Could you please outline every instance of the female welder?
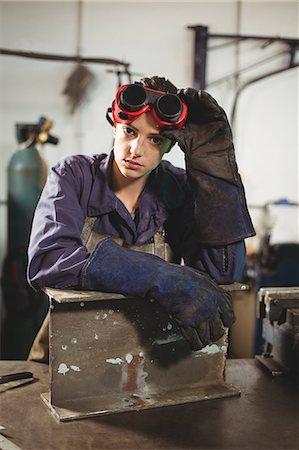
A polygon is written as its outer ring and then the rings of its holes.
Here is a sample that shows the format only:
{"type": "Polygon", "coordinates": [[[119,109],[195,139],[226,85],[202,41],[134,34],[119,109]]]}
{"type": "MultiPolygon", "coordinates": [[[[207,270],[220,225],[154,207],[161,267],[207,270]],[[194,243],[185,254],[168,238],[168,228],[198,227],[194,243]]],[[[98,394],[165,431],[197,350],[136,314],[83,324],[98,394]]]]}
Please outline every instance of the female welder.
{"type": "Polygon", "coordinates": [[[229,326],[234,322],[234,316],[228,295],[216,283],[231,283],[239,278],[245,259],[244,238],[252,236],[254,232],[246,205],[244,191],[235,160],[231,132],[225,113],[208,93],[192,89],[178,90],[165,78],[153,77],[144,79],[139,83],[120,86],[107,117],[113,126],[114,147],[110,154],[84,155],[70,156],[60,161],[52,168],[35,213],[29,247],[28,281],[36,289],[46,286],[65,289],[99,290],[156,299],[176,321],[195,351],[211,341],[217,340],[223,333],[222,324],[229,326]],[[186,171],[175,167],[168,161],[161,161],[164,154],[169,151],[176,141],[185,154],[186,171]],[[156,235],[162,236],[169,251],[167,260],[147,252],[156,235]]]}

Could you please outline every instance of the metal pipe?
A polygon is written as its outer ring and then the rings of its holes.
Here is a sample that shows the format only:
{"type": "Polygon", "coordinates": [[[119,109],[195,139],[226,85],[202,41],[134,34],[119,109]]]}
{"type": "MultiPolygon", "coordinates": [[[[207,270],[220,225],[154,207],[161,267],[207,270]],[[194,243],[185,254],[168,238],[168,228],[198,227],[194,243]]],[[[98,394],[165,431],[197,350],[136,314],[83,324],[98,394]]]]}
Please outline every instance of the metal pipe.
{"type": "MultiPolygon", "coordinates": [[[[208,33],[208,38],[223,38],[227,39],[248,40],[261,40],[265,41],[266,40],[271,42],[275,42],[275,41],[287,43],[293,45],[299,45],[299,39],[295,38],[291,38],[275,36],[271,36],[251,35],[229,34],[208,33]]],[[[196,30],[197,26],[190,26],[187,28],[192,28],[196,30]]]]}
{"type": "Polygon", "coordinates": [[[6,49],[0,48],[0,55],[16,56],[36,59],[58,61],[63,61],[81,63],[95,63],[113,65],[120,65],[127,69],[130,64],[118,60],[105,58],[104,58],[73,56],[62,55],[41,53],[24,51],[6,49]]]}
{"type": "MultiPolygon", "coordinates": [[[[283,55],[288,54],[289,56],[289,50],[283,50],[283,51],[273,54],[256,62],[244,67],[238,71],[238,75],[239,75],[247,71],[264,64],[271,60],[283,55]]],[[[236,77],[236,73],[232,73],[230,74],[225,76],[221,78],[219,78],[207,84],[208,88],[209,87],[217,85],[230,80],[236,77]]]]}
{"type": "Polygon", "coordinates": [[[195,35],[195,46],[194,69],[194,88],[198,90],[204,90],[206,86],[206,69],[207,49],[207,45],[208,27],[204,26],[201,26],[197,28],[195,35]]]}
{"type": "Polygon", "coordinates": [[[288,66],[265,74],[250,80],[244,84],[237,90],[234,101],[231,114],[231,120],[230,120],[232,128],[233,128],[234,123],[237,104],[240,95],[243,90],[247,87],[257,82],[269,77],[277,74],[282,73],[288,70],[299,67],[299,63],[298,63],[291,66],[288,66]]]}
{"type": "MultiPolygon", "coordinates": [[[[240,42],[241,41],[237,40],[234,49],[235,47],[235,66],[234,85],[234,89],[238,89],[239,85],[240,71],[240,42]]],[[[236,12],[236,26],[238,35],[241,29],[242,5],[240,1],[240,0],[238,0],[236,7],[237,11],[236,12]]]]}

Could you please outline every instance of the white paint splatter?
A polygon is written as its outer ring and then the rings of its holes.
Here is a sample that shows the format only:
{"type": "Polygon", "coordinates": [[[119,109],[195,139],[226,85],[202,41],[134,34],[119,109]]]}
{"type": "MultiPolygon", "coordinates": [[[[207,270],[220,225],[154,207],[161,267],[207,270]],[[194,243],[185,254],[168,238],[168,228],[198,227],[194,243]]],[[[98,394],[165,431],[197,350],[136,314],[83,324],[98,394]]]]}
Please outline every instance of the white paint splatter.
{"type": "Polygon", "coordinates": [[[214,354],[221,352],[226,353],[226,346],[221,346],[221,347],[215,344],[211,344],[213,345],[208,345],[203,348],[195,353],[199,353],[214,354]]]}
{"type": "Polygon", "coordinates": [[[67,350],[68,349],[68,345],[62,345],[61,349],[62,347],[62,350],[67,350]]]}
{"type": "Polygon", "coordinates": [[[118,325],[119,323],[120,322],[114,321],[113,320],[113,325],[118,325]]]}
{"type": "Polygon", "coordinates": [[[71,343],[73,344],[77,344],[77,340],[74,336],[74,338],[72,338],[71,343]]]}
{"type": "Polygon", "coordinates": [[[97,340],[99,339],[99,336],[96,334],[95,333],[94,339],[97,340]]]}
{"type": "Polygon", "coordinates": [[[98,312],[95,316],[95,319],[98,320],[100,319],[100,315],[98,312]]]}
{"type": "Polygon", "coordinates": [[[102,318],[105,319],[109,316],[105,313],[106,314],[103,314],[102,318]]]}
{"type": "Polygon", "coordinates": [[[107,362],[111,364],[122,364],[123,362],[123,360],[122,359],[118,357],[119,358],[114,358],[106,359],[106,363],[107,362]]]}
{"type": "Polygon", "coordinates": [[[78,366],[72,365],[71,364],[70,369],[72,369],[73,371],[80,372],[80,368],[78,366]]]}
{"type": "Polygon", "coordinates": [[[144,354],[141,350],[141,352],[139,352],[139,356],[142,357],[144,356],[144,354]]]}
{"type": "Polygon", "coordinates": [[[84,302],[80,302],[80,307],[84,307],[85,305],[85,303],[84,302]]]}
{"type": "Polygon", "coordinates": [[[114,310],[109,309],[111,310],[108,311],[110,315],[114,313],[114,310]]]}
{"type": "Polygon", "coordinates": [[[227,354],[227,346],[223,345],[222,347],[221,345],[221,351],[225,354],[227,354]]]}
{"type": "Polygon", "coordinates": [[[133,359],[133,355],[129,353],[129,355],[128,353],[125,357],[126,362],[129,364],[130,364],[133,359]]]}
{"type": "Polygon", "coordinates": [[[173,327],[171,323],[168,323],[167,326],[167,330],[171,330],[173,327]]]}
{"type": "Polygon", "coordinates": [[[155,345],[168,344],[168,343],[177,341],[184,340],[184,338],[182,335],[172,334],[163,339],[157,339],[154,341],[153,341],[152,345],[155,345]]]}
{"type": "Polygon", "coordinates": [[[69,369],[65,363],[61,363],[58,368],[58,373],[61,374],[65,375],[70,369],[69,369]]]}

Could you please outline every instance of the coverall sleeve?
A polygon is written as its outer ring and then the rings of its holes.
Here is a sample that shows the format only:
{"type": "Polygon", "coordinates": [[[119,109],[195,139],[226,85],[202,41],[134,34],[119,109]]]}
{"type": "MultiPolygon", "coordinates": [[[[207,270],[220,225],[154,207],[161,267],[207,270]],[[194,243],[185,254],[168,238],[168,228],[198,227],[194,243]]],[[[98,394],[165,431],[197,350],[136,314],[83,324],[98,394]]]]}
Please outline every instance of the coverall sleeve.
{"type": "MultiPolygon", "coordinates": [[[[223,245],[203,245],[200,241],[200,235],[197,221],[195,220],[194,203],[194,198],[188,182],[185,186],[185,197],[184,204],[178,210],[174,211],[170,220],[169,233],[171,245],[177,250],[177,254],[182,257],[186,265],[207,273],[219,284],[229,284],[240,280],[245,263],[246,257],[246,247],[243,239],[223,245]]],[[[211,229],[213,229],[213,223],[211,223],[211,229]]],[[[226,227],[224,222],[223,227],[226,227]]]]}
{"type": "Polygon", "coordinates": [[[28,251],[28,260],[27,277],[30,285],[36,289],[47,286],[64,289],[71,289],[79,285],[80,271],[89,255],[86,249],[82,244],[80,237],[85,219],[85,215],[80,204],[80,194],[83,184],[83,174],[78,163],[74,165],[58,163],[50,172],[45,186],[42,193],[34,215],[28,251]]]}
{"type": "Polygon", "coordinates": [[[196,257],[188,264],[188,257],[185,258],[186,264],[209,274],[218,284],[230,284],[240,280],[245,263],[246,255],[246,250],[244,240],[222,246],[215,247],[209,246],[201,246],[198,250],[196,257]]]}

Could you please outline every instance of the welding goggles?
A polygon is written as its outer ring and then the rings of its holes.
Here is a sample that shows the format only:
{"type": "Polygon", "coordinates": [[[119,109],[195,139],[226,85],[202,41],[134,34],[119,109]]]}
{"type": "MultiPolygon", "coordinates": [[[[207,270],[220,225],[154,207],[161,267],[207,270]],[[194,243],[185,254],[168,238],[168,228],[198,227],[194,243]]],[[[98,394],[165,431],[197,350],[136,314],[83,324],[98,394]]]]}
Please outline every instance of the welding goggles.
{"type": "Polygon", "coordinates": [[[135,83],[122,85],[118,90],[112,104],[112,108],[108,108],[106,116],[110,124],[119,123],[129,124],[135,120],[145,112],[151,111],[156,122],[160,129],[178,129],[184,126],[187,116],[187,105],[182,101],[178,95],[155,90],[143,86],[142,84],[135,83]],[[112,113],[112,120],[109,113],[112,113]]]}

